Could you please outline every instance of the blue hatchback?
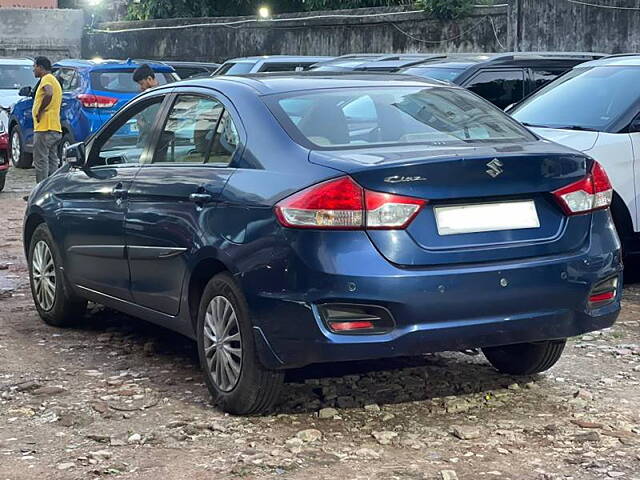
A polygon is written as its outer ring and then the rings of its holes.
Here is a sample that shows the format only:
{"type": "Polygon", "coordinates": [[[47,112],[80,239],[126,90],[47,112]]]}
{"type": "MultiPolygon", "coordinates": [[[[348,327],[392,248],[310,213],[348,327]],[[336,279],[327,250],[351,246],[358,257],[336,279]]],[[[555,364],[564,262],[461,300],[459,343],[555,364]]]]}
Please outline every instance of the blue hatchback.
{"type": "Polygon", "coordinates": [[[187,81],[143,93],[114,116],[88,143],[69,147],[66,166],[36,187],[29,200],[23,228],[34,301],[40,316],[50,325],[65,326],[81,320],[89,300],[156,323],[196,339],[206,382],[215,401],[226,411],[241,414],[266,411],[275,403],[286,369],[316,363],[417,355],[427,352],[480,348],[498,370],[511,374],[531,374],[549,369],[560,357],[568,337],[611,326],[619,315],[621,292],[620,244],[610,217],[611,186],[602,167],[587,156],[539,138],[487,102],[462,88],[420,81],[407,76],[290,74],[231,77],[187,81]]]}
{"type": "MultiPolygon", "coordinates": [[[[90,60],[64,60],[53,65],[53,72],[60,82],[63,92],[61,119],[63,137],[59,147],[60,157],[65,148],[73,143],[86,140],[91,134],[95,132],[121,107],[139,93],[139,86],[132,80],[132,73],[140,64],[131,61],[107,60],[94,61],[90,60]]],[[[30,89],[24,89],[20,91],[25,97],[14,105],[11,114],[9,124],[11,147],[11,157],[13,165],[19,168],[29,168],[32,162],[31,156],[33,149],[33,124],[32,113],[33,99],[30,89]]],[[[156,77],[161,85],[173,82],[179,79],[172,68],[167,64],[149,64],[156,73],[156,77]]]]}

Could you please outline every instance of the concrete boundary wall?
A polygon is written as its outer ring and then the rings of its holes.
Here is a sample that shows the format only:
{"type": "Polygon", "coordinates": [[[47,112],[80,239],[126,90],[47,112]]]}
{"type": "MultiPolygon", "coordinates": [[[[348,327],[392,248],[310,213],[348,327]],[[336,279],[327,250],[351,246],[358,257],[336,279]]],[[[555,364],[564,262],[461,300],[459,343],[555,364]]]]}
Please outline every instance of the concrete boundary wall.
{"type": "Polygon", "coordinates": [[[487,52],[504,50],[508,44],[507,29],[507,6],[476,9],[472,15],[459,21],[443,23],[420,11],[411,11],[401,8],[383,8],[290,14],[277,16],[274,21],[255,21],[250,17],[181,19],[108,23],[99,26],[100,30],[86,35],[83,44],[83,55],[87,57],[168,59],[176,60],[222,61],[232,57],[281,54],[336,55],[357,52],[487,52]]]}
{"type": "Polygon", "coordinates": [[[17,57],[45,55],[54,61],[64,58],[72,58],[81,56],[81,47],[84,23],[84,15],[83,10],[43,9],[0,8],[0,57],[17,57]]]}

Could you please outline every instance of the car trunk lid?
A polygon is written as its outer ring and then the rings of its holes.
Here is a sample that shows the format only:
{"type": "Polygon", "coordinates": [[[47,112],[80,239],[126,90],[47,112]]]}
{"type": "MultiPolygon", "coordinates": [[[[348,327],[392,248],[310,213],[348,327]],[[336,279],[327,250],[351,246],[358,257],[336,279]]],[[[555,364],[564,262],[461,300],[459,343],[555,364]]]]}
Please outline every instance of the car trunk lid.
{"type": "Polygon", "coordinates": [[[392,263],[417,266],[497,261],[557,254],[579,249],[589,236],[590,215],[566,217],[551,192],[586,177],[589,165],[586,157],[548,142],[541,141],[526,145],[474,146],[459,148],[428,148],[412,146],[334,151],[313,151],[309,157],[312,162],[335,168],[348,174],[363,187],[370,190],[426,199],[428,203],[405,230],[369,230],[368,234],[380,252],[392,263]]]}

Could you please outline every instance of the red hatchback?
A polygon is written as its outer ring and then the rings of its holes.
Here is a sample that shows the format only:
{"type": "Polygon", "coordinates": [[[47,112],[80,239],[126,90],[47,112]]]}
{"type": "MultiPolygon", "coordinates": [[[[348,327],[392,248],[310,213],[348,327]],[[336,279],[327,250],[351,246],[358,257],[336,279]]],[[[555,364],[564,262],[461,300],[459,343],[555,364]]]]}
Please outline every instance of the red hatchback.
{"type": "Polygon", "coordinates": [[[9,140],[8,133],[4,132],[5,133],[0,133],[0,192],[4,189],[6,177],[6,174],[8,170],[10,165],[9,156],[9,140]]]}

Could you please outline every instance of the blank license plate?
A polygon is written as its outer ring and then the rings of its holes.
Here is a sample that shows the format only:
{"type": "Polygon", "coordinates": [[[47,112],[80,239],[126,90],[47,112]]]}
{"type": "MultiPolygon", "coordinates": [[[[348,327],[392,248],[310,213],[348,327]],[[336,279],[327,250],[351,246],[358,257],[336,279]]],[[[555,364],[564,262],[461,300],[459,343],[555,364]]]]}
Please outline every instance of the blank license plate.
{"type": "Polygon", "coordinates": [[[539,228],[540,224],[534,201],[526,201],[480,204],[461,205],[446,207],[434,207],[438,232],[441,236],[458,234],[520,229],[539,228]]]}

